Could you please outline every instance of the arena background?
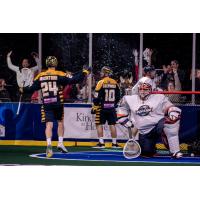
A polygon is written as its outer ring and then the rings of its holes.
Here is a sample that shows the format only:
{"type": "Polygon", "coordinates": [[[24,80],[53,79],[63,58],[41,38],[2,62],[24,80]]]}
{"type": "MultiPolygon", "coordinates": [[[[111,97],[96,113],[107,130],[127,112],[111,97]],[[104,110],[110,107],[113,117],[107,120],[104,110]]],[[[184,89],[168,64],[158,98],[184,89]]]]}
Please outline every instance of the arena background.
{"type": "MultiPolygon", "coordinates": [[[[88,64],[92,65],[93,75],[95,76],[103,66],[107,65],[113,68],[115,78],[119,80],[121,76],[125,76],[133,73],[134,84],[137,80],[134,62],[133,49],[141,50],[141,34],[121,33],[122,34],[114,33],[99,33],[90,34],[78,33],[30,34],[21,34],[0,34],[0,68],[0,78],[5,79],[10,96],[12,102],[6,103],[1,103],[0,110],[0,130],[0,144],[4,154],[8,145],[21,146],[27,145],[32,146],[38,145],[45,146],[44,125],[40,121],[40,104],[36,103],[23,103],[20,111],[20,115],[16,116],[17,103],[19,99],[16,91],[18,90],[15,73],[7,68],[6,57],[7,53],[12,50],[12,62],[16,65],[20,65],[22,58],[27,57],[31,59],[31,65],[34,66],[35,62],[31,56],[31,52],[37,52],[41,59],[42,69],[46,69],[44,61],[46,56],[51,55],[55,55],[59,61],[58,69],[64,71],[69,71],[73,73],[79,72],[84,64],[88,64]],[[91,35],[92,37],[92,45],[91,42],[91,35]]],[[[200,38],[200,34],[183,33],[171,34],[154,34],[142,34],[143,38],[143,42],[142,51],[147,48],[153,49],[152,64],[156,67],[157,71],[162,70],[162,65],[168,65],[172,59],[178,60],[181,68],[186,74],[185,80],[182,86],[184,90],[192,90],[190,83],[190,75],[192,67],[198,69],[199,67],[199,58],[200,48],[198,44],[200,38]],[[193,58],[194,52],[194,35],[195,37],[195,56],[196,54],[195,63],[193,58]]],[[[187,150],[188,145],[199,138],[199,132],[200,109],[198,100],[192,102],[191,95],[187,95],[186,100],[182,102],[175,102],[183,109],[183,114],[181,122],[180,139],[182,146],[182,150],[187,150]]],[[[90,133],[85,134],[86,130],[80,128],[81,123],[79,123],[75,120],[70,121],[66,120],[65,144],[68,146],[94,146],[97,141],[97,137],[93,122],[92,120],[90,133]]],[[[68,112],[76,114],[74,107],[83,108],[90,119],[93,119],[89,111],[91,106],[91,95],[85,99],[81,98],[71,99],[71,102],[66,102],[65,109],[70,109],[66,113],[68,112]]],[[[119,128],[119,138],[122,146],[128,137],[126,132],[119,128]]],[[[54,129],[53,141],[57,141],[56,130],[56,125],[54,129]]],[[[109,132],[107,132],[106,137],[109,147],[110,139],[109,132]]],[[[93,90],[91,81],[87,85],[93,90]]],[[[163,145],[159,143],[158,148],[163,149],[163,145]]],[[[83,122],[82,125],[85,129],[85,125],[89,122],[83,122]]],[[[143,59],[143,65],[146,65],[143,59]]]]}

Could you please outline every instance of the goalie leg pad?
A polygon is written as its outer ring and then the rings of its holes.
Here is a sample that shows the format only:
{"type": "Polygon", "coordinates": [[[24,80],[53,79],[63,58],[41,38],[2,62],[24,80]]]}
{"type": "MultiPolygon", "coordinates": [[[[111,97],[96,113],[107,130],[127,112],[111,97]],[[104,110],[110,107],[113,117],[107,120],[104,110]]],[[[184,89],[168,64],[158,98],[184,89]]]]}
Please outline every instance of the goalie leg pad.
{"type": "Polygon", "coordinates": [[[165,123],[164,126],[164,132],[166,136],[168,141],[169,149],[172,154],[180,151],[179,141],[179,137],[178,132],[179,134],[180,121],[178,121],[172,124],[165,123]]]}

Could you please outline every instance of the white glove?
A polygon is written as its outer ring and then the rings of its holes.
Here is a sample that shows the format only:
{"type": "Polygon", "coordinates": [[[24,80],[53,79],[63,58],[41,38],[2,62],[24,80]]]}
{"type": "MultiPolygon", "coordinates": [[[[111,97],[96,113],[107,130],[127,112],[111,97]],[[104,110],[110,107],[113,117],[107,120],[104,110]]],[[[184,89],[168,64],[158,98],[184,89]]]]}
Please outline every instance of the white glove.
{"type": "Polygon", "coordinates": [[[181,113],[181,109],[180,109],[177,107],[170,107],[168,111],[168,116],[171,121],[176,121],[180,119],[181,113]]]}
{"type": "Polygon", "coordinates": [[[118,123],[119,123],[125,127],[128,128],[130,128],[134,127],[133,123],[126,117],[121,117],[123,118],[118,119],[118,123]]]}

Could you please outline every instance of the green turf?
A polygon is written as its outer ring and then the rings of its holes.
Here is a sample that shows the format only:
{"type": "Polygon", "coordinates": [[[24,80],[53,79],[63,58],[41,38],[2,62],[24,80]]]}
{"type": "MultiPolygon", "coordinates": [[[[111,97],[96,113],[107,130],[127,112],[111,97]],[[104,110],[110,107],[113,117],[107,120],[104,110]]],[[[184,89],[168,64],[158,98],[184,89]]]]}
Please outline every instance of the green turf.
{"type": "MultiPolygon", "coordinates": [[[[190,166],[193,164],[177,164],[169,163],[171,164],[145,163],[132,163],[108,162],[86,161],[81,161],[53,160],[34,158],[28,156],[32,154],[43,153],[44,153],[46,149],[46,147],[42,147],[34,146],[36,147],[24,146],[0,146],[0,164],[9,164],[30,165],[58,165],[62,165],[83,166],[153,166],[179,166],[183,165],[186,166],[190,166]]],[[[95,151],[95,149],[91,149],[91,147],[68,147],[68,150],[72,152],[79,151],[95,151]]],[[[194,164],[196,165],[200,165],[200,164],[194,164]]],[[[56,147],[55,150],[56,152],[56,147]]]]}

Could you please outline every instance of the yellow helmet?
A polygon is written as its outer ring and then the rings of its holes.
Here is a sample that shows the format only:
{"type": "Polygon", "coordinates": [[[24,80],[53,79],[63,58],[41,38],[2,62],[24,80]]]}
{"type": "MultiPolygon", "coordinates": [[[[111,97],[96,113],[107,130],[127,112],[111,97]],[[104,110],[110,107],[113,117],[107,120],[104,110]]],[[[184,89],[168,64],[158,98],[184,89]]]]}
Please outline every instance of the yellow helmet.
{"type": "Polygon", "coordinates": [[[112,75],[113,72],[110,67],[106,66],[104,66],[101,70],[101,76],[108,76],[112,75]]]}
{"type": "Polygon", "coordinates": [[[54,56],[48,56],[46,59],[46,66],[49,67],[57,67],[58,63],[58,61],[56,57],[54,56]]]}

